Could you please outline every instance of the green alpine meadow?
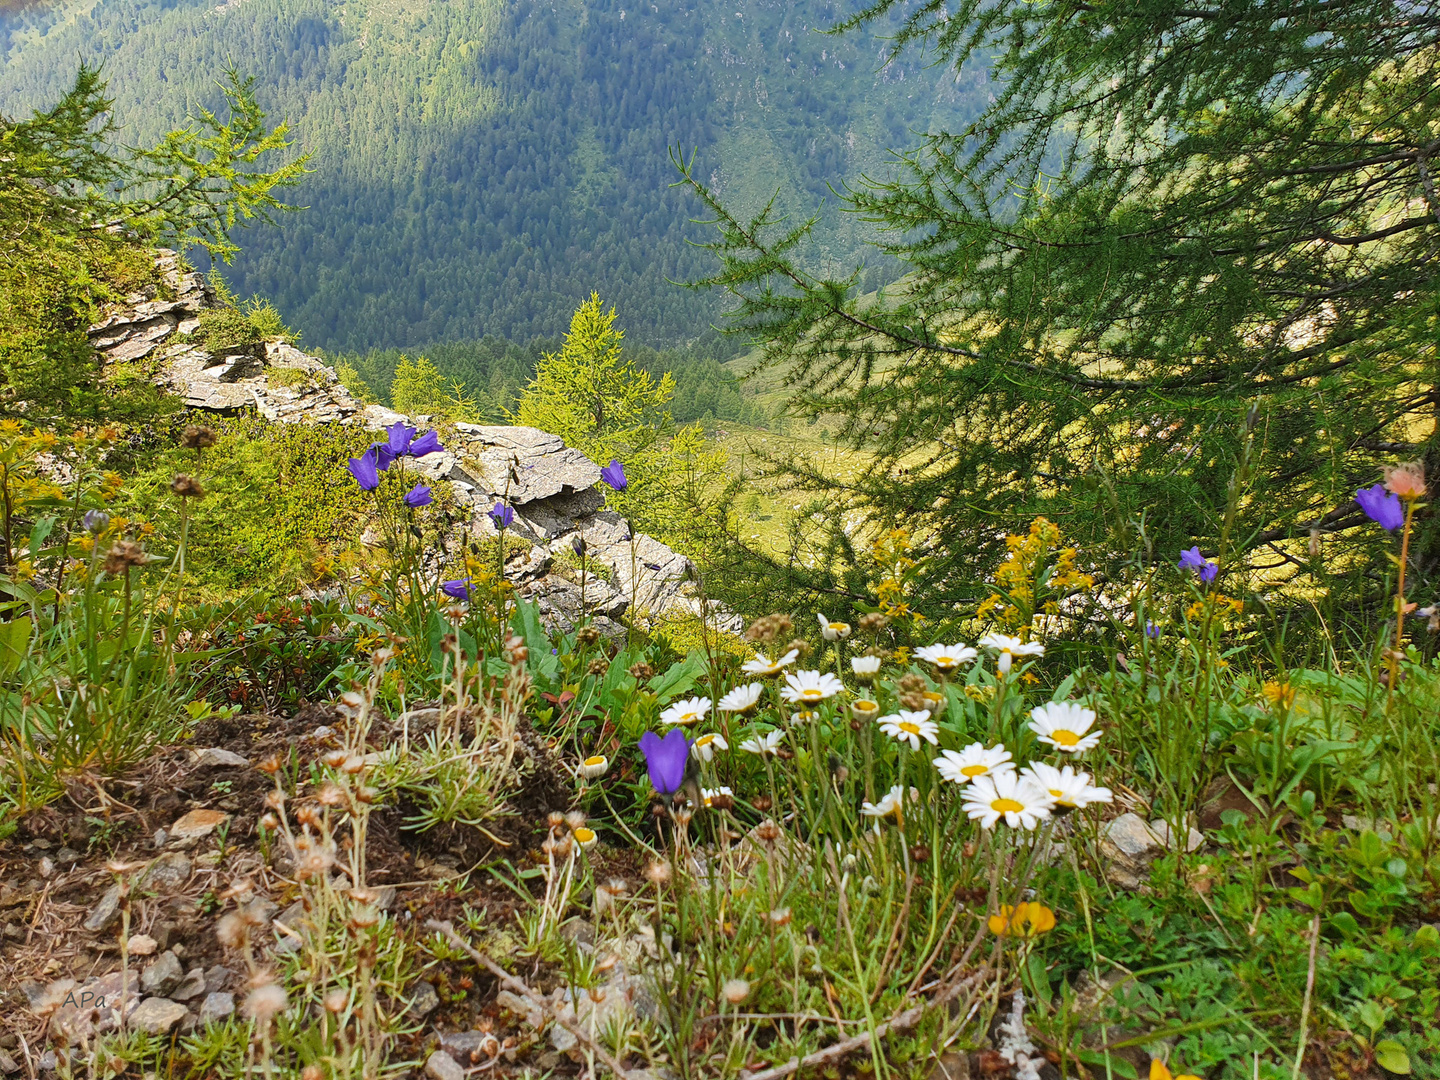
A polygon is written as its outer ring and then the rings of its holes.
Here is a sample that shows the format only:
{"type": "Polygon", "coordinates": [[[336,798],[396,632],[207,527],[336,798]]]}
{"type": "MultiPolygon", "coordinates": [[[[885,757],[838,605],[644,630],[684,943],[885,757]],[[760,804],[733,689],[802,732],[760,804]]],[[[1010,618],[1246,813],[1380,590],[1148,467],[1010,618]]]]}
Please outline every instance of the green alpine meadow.
{"type": "Polygon", "coordinates": [[[1438,0],[0,0],[0,1079],[33,1080],[1440,1080],[1440,82],[1438,0]]]}

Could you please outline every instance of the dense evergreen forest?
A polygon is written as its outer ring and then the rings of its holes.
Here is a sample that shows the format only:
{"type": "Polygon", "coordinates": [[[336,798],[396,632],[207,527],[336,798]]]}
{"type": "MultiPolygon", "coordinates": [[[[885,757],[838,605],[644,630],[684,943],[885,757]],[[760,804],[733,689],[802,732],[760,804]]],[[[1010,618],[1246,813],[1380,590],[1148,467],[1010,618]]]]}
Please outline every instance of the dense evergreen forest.
{"type": "MultiPolygon", "coordinates": [[[[983,109],[989,92],[985,68],[935,69],[913,55],[887,65],[881,31],[835,37],[815,32],[848,14],[848,5],[818,0],[668,0],[664,4],[621,0],[348,0],[97,0],[64,0],[0,14],[0,112],[17,116],[59,97],[81,58],[101,64],[128,142],[143,142],[183,121],[185,109],[220,106],[216,80],[229,63],[256,77],[257,98],[275,120],[284,119],[314,170],[292,200],[306,207],[277,228],[237,232],[243,251],[226,273],[239,293],[271,298],[308,345],[353,351],[501,337],[514,341],[559,337],[577,303],[594,288],[616,305],[636,344],[690,344],[718,317],[721,299],[668,284],[708,272],[710,257],[688,242],[707,238],[701,204],[676,179],[667,151],[674,145],[698,153],[697,166],[734,205],[756,211],[777,189],[782,210],[804,216],[822,206],[831,185],[887,172],[888,148],[909,146],[919,131],[960,127],[983,109]]],[[[859,259],[867,224],[828,201],[806,259],[832,272],[859,259]]],[[[872,255],[865,283],[873,287],[895,272],[872,255]]]]}

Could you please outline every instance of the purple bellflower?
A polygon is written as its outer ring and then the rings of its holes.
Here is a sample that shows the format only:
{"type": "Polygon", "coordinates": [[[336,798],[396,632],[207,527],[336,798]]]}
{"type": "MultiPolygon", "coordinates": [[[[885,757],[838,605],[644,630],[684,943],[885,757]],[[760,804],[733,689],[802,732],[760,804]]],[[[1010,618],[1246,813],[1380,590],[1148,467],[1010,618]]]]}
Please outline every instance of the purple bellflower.
{"type": "Polygon", "coordinates": [[[438,440],[438,436],[433,429],[413,440],[408,447],[408,453],[412,456],[417,458],[426,456],[432,453],[442,452],[444,448],[438,440]]]}
{"type": "Polygon", "coordinates": [[[377,457],[374,446],[359,458],[349,458],[348,469],[363,491],[374,490],[379,484],[377,457]]]}
{"type": "Polygon", "coordinates": [[[108,525],[110,521],[110,515],[104,511],[91,509],[85,513],[82,520],[85,529],[93,535],[99,535],[108,525]]]}
{"type": "Polygon", "coordinates": [[[1195,572],[1202,582],[1208,584],[1216,578],[1219,570],[1218,563],[1205,559],[1196,545],[1190,549],[1182,551],[1178,567],[1183,570],[1189,569],[1195,572]]]}
{"type": "Polygon", "coordinates": [[[1404,524],[1404,513],[1400,500],[1396,495],[1388,493],[1384,485],[1378,483],[1369,488],[1362,488],[1356,492],[1355,499],[1363,512],[1372,520],[1387,530],[1393,531],[1404,524]]]}
{"type": "Polygon", "coordinates": [[[513,508],[503,502],[497,502],[489,513],[498,528],[507,528],[512,524],[514,517],[513,508]]]}
{"type": "Polygon", "coordinates": [[[418,484],[403,496],[405,504],[412,508],[418,508],[431,504],[433,500],[430,487],[423,484],[418,484]]]}
{"type": "Polygon", "coordinates": [[[608,466],[601,469],[601,479],[615,491],[624,491],[629,484],[622,465],[618,459],[612,459],[608,466]]]}
{"type": "Polygon", "coordinates": [[[651,783],[659,794],[668,796],[679,790],[684,781],[687,761],[689,756],[689,742],[682,728],[677,727],[671,729],[663,739],[653,732],[644,732],[639,741],[639,746],[645,757],[651,783]]]}
{"type": "Polygon", "coordinates": [[[1161,627],[1152,621],[1147,621],[1144,630],[1145,636],[1151,639],[1158,639],[1161,635],[1161,627]]]}
{"type": "Polygon", "coordinates": [[[407,453],[416,434],[416,429],[407,425],[403,422],[398,422],[387,429],[388,440],[387,444],[391,453],[397,457],[407,453]]]}
{"type": "Polygon", "coordinates": [[[442,592],[455,600],[468,601],[471,595],[468,580],[458,579],[444,582],[440,586],[442,592]]]}
{"type": "Polygon", "coordinates": [[[386,471],[398,455],[391,450],[389,444],[385,442],[376,442],[371,445],[367,452],[375,458],[379,472],[386,471]]]}

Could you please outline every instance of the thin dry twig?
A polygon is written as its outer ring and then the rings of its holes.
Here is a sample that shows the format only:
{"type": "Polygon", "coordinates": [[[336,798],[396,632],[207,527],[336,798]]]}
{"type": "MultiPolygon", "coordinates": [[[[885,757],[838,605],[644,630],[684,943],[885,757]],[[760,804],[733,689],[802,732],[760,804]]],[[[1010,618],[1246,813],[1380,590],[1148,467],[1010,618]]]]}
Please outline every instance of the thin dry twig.
{"type": "MultiPolygon", "coordinates": [[[[552,1014],[551,1004],[530,989],[525,983],[508,973],[490,958],[477,950],[457,934],[451,921],[427,920],[426,927],[439,933],[498,979],[506,988],[537,1005],[547,1014],[552,1014]]],[[[597,1043],[589,1033],[575,1021],[568,1019],[558,1011],[553,1010],[553,1019],[571,1033],[594,1054],[596,1058],[623,1080],[630,1080],[630,1075],[617,1059],[597,1043]]]]}

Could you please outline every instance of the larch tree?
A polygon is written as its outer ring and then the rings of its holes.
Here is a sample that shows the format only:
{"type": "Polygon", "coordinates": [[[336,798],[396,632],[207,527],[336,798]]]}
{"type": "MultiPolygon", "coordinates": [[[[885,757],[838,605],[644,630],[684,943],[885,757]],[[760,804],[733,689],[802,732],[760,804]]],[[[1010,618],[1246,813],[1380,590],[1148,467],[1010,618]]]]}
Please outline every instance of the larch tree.
{"type": "MultiPolygon", "coordinates": [[[[769,207],[751,219],[735,215],[677,154],[684,177],[713,212],[720,269],[705,282],[735,295],[734,329],[760,342],[764,364],[782,369],[800,412],[824,417],[839,438],[876,456],[859,482],[842,485],[800,461],[791,475],[840,506],[861,508],[876,522],[909,524],[929,545],[927,590],[948,604],[980,595],[978,579],[999,561],[1004,533],[1043,512],[1111,574],[1135,556],[1168,560],[1194,542],[1226,563],[1304,575],[1309,584],[1357,586],[1380,568],[1352,495],[1388,462],[1422,456],[1440,482],[1440,277],[1440,161],[1440,5],[1432,0],[1012,0],[878,0],[839,31],[897,12],[903,20],[892,53],[921,52],[955,70],[993,54],[996,78],[989,110],[965,131],[929,133],[899,159],[894,180],[864,182],[843,192],[850,208],[877,226],[880,249],[909,265],[905,279],[876,295],[859,295],[860,275],[816,275],[801,258],[814,223],[784,224],[769,207]]],[[[1440,531],[1424,523],[1417,561],[1425,581],[1440,567],[1440,531]]],[[[816,589],[860,592],[843,574],[818,574],[816,589]]]]}

